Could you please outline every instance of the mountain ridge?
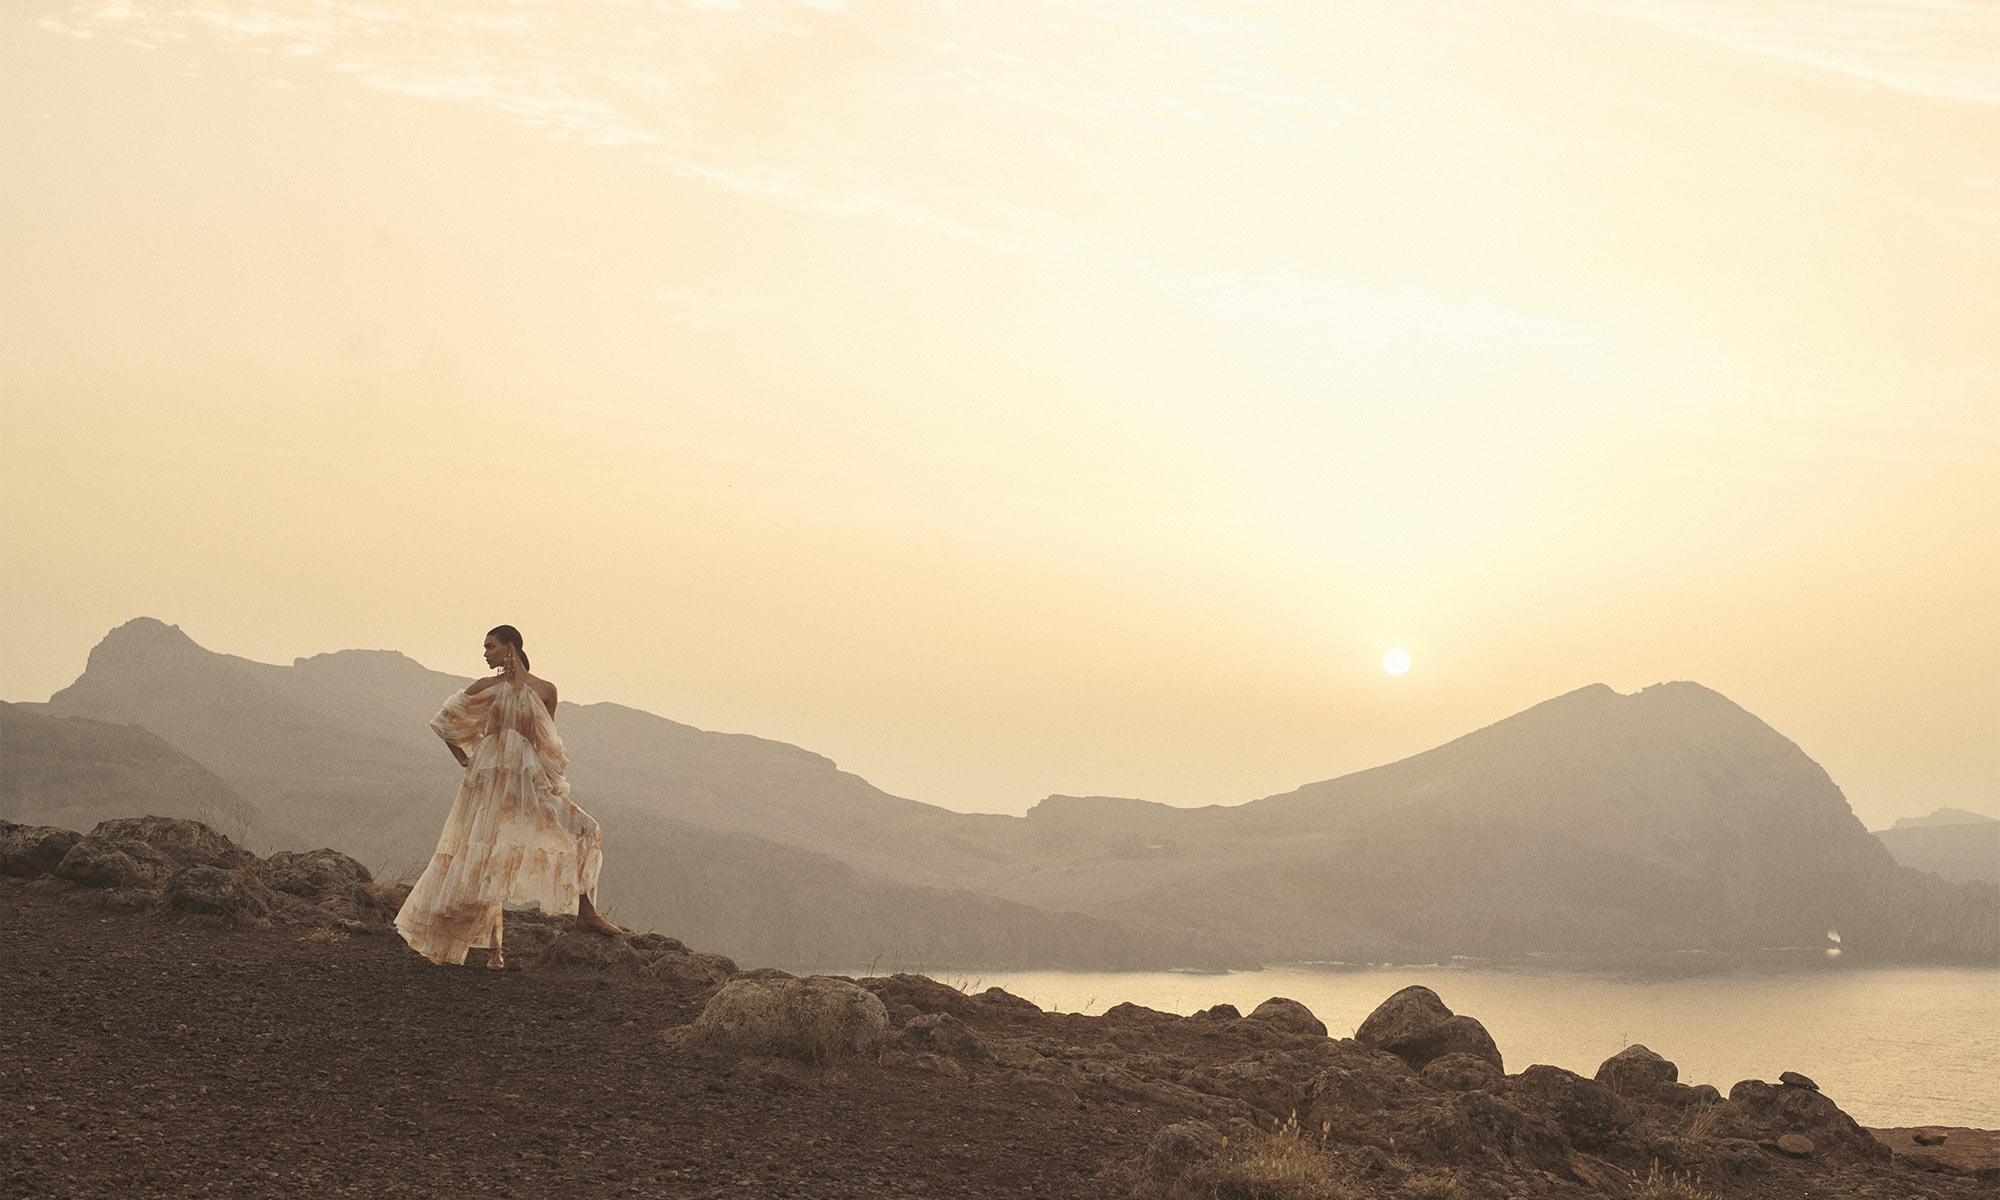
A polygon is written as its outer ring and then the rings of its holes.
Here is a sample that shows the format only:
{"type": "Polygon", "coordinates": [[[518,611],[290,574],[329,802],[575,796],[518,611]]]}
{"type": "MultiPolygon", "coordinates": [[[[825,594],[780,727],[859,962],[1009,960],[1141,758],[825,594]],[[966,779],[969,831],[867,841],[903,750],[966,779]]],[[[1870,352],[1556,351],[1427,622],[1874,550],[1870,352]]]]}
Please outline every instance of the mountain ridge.
{"type": "MultiPolygon", "coordinates": [[[[1180,808],[1132,798],[1050,796],[1020,817],[962,813],[885,793],[812,751],[744,734],[711,733],[614,702],[562,706],[559,724],[572,756],[571,787],[609,832],[605,892],[662,926],[707,915],[690,933],[743,958],[799,945],[790,928],[825,927],[831,953],[898,952],[921,944],[937,963],[988,965],[997,944],[1032,964],[1254,965],[1260,962],[1557,951],[1720,949],[1809,944],[1841,929],[1845,953],[1995,962],[2000,889],[1962,891],[1901,868],[1854,816],[1839,788],[1799,746],[1716,691],[1681,680],[1622,695],[1602,683],[1576,689],[1409,758],[1239,804],[1180,808]],[[731,869],[710,879],[709,890],[741,895],[771,873],[815,882],[749,925],[686,884],[707,855],[731,869]],[[935,916],[948,909],[1013,932],[965,931],[955,940],[935,916]]],[[[426,858],[458,775],[425,726],[437,703],[467,682],[391,651],[338,651],[274,666],[202,649],[176,627],[141,617],[108,633],[75,683],[50,698],[51,713],[116,720],[149,728],[278,817],[394,876],[426,858]]]]}

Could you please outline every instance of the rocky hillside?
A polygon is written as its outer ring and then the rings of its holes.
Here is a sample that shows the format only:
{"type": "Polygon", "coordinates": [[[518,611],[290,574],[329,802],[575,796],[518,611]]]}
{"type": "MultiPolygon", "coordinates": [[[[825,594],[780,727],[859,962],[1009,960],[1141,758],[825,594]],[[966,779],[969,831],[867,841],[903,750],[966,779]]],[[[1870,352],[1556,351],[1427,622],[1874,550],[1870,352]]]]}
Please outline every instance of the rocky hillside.
{"type": "MultiPolygon", "coordinates": [[[[963,814],[885,794],[812,752],[749,736],[708,733],[621,705],[563,705],[557,718],[571,752],[574,793],[609,831],[604,896],[629,918],[671,925],[747,960],[802,965],[880,961],[939,966],[1217,966],[1296,960],[1426,961],[1452,953],[1501,957],[1532,951],[1637,953],[1826,945],[1836,931],[1847,955],[2000,964],[2000,887],[1954,884],[1900,867],[1854,817],[1836,784],[1799,747],[1722,696],[1692,683],[1673,683],[1624,696],[1600,685],[1570,693],[1405,761],[1239,805],[1184,809],[1129,799],[1051,797],[1021,818],[963,814]]],[[[51,697],[46,714],[143,725],[198,762],[304,844],[343,845],[388,878],[413,873],[427,855],[459,774],[425,724],[443,697],[466,682],[387,651],[347,651],[274,666],[207,651],[172,627],[141,618],[109,633],[76,683],[51,697]]]]}
{"type": "MultiPolygon", "coordinates": [[[[809,751],[748,736],[708,733],[614,704],[562,705],[557,718],[573,761],[570,777],[576,796],[611,833],[601,892],[621,920],[671,926],[752,961],[789,963],[945,962],[1086,967],[1170,965],[1182,960],[1160,940],[1099,918],[969,891],[938,864],[966,851],[940,845],[926,830],[978,825],[983,820],[888,796],[809,751]],[[920,860],[928,849],[937,851],[922,869],[883,871],[883,863],[920,860]]],[[[258,845],[345,846],[382,878],[411,881],[428,858],[462,773],[427,725],[440,703],[470,680],[434,672],[393,651],[345,651],[274,666],[205,650],[172,625],[139,618],[115,629],[92,652],[83,676],[44,705],[12,705],[11,711],[44,720],[60,717],[140,725],[200,762],[248,803],[248,841],[258,845]]],[[[15,745],[0,742],[0,776],[16,775],[15,745]]],[[[93,820],[116,812],[69,809],[93,820]]]]}
{"type": "Polygon", "coordinates": [[[15,1102],[0,1113],[0,1173],[12,1194],[63,1197],[247,1195],[633,1195],[857,1197],[1379,1200],[1615,1197],[1768,1200],[1829,1193],[1866,1200],[1972,1200],[2000,1181],[2000,1137],[1982,1130],[1863,1130],[1802,1069],[1721,1087],[1683,1080],[1667,1056],[1630,1045],[1587,1077],[1547,1065],[1511,1066],[1481,1023],[1420,986],[1389,995],[1350,1038],[1335,1039],[1304,1005],[1276,996],[1246,1014],[1223,1006],[1184,1017],[1121,1004],[1098,1016],[1050,1013],[995,988],[973,996],[918,975],[798,977],[736,965],[658,934],[606,938],[528,915],[510,922],[508,971],[432,967],[385,926],[403,892],[333,850],[259,858],[197,823],[144,817],[79,832],[0,825],[0,1079],[15,1102]]]}
{"type": "Polygon", "coordinates": [[[298,837],[233,790],[218,776],[145,728],[78,717],[53,717],[36,706],[0,702],[0,750],[5,766],[0,771],[0,821],[84,828],[104,819],[155,814],[195,819],[245,835],[255,828],[263,845],[282,847],[298,837]]]}

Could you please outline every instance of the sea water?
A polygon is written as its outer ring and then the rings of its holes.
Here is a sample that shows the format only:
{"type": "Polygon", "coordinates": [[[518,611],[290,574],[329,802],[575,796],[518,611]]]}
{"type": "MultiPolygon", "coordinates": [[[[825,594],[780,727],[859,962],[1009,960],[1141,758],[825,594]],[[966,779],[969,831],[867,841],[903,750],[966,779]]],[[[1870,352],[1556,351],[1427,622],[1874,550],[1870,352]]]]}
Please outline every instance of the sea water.
{"type": "Polygon", "coordinates": [[[1170,972],[926,971],[940,980],[974,991],[995,985],[1053,1011],[1096,1013],[1123,1001],[1182,1015],[1227,1002],[1246,1014],[1265,999],[1280,995],[1304,1003],[1339,1037],[1349,1036],[1381,1001],[1405,986],[1419,983],[1436,991],[1451,1009],[1480,1020],[1499,1045],[1510,1073],[1541,1062],[1591,1076],[1601,1062],[1627,1045],[1639,1042],[1677,1064],[1682,1082],[1714,1084],[1725,1093],[1738,1080],[1802,1072],[1861,1124],[1878,1127],[1938,1124],[2000,1129],[2000,969],[1877,967],[1850,964],[1739,964],[1678,960],[1612,967],[1459,965],[1350,967],[1277,967],[1224,974],[1170,972]]]}

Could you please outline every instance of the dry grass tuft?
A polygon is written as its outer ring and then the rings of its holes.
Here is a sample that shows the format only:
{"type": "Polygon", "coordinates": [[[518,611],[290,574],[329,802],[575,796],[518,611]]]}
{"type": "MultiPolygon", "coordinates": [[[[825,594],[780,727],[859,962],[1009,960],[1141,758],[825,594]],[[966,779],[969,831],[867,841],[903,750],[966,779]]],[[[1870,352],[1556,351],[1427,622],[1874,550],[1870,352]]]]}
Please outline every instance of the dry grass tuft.
{"type": "Polygon", "coordinates": [[[350,935],[345,931],[328,927],[323,927],[314,930],[304,936],[301,940],[308,943],[335,945],[346,942],[350,935]]]}
{"type": "Polygon", "coordinates": [[[1414,1173],[1405,1182],[1403,1186],[1408,1193],[1424,1200],[1463,1200],[1467,1193],[1448,1169],[1434,1169],[1414,1173]]]}
{"type": "Polygon", "coordinates": [[[1171,1192],[1179,1200],[1361,1200],[1360,1194],[1344,1177],[1338,1163],[1324,1145],[1324,1133],[1316,1138],[1303,1133],[1295,1114],[1277,1131],[1246,1146],[1232,1147],[1219,1157],[1190,1167],[1171,1192]]]}
{"type": "Polygon", "coordinates": [[[1721,1105],[1714,1103],[1702,1103],[1695,1106],[1689,1113],[1683,1125],[1683,1133],[1690,1138],[1701,1139],[1711,1137],[1722,1116],[1721,1105]]]}
{"type": "Polygon", "coordinates": [[[1713,1194],[1701,1189],[1699,1178],[1688,1174],[1661,1173],[1659,1164],[1656,1159],[1652,1164],[1647,1178],[1639,1186],[1639,1190],[1635,1194],[1638,1200],[1714,1200],[1713,1194]]]}

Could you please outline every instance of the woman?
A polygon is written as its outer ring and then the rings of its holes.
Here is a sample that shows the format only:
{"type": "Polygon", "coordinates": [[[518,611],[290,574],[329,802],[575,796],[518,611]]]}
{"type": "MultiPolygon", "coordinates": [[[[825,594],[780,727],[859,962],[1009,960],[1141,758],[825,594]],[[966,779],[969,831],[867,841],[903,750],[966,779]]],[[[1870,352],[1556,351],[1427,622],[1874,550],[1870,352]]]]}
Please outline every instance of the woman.
{"type": "Polygon", "coordinates": [[[501,923],[504,903],[537,901],[544,911],[577,914],[576,928],[608,934],[623,933],[596,912],[593,901],[601,860],[601,832],[596,822],[571,801],[563,773],[567,760],[552,717],[558,701],[556,686],[531,674],[519,631],[502,624],[484,638],[485,662],[498,671],[449,698],[431,724],[466,771],[432,860],[398,914],[395,925],[408,943],[435,963],[463,964],[468,948],[489,946],[488,969],[504,970],[501,923]]]}

